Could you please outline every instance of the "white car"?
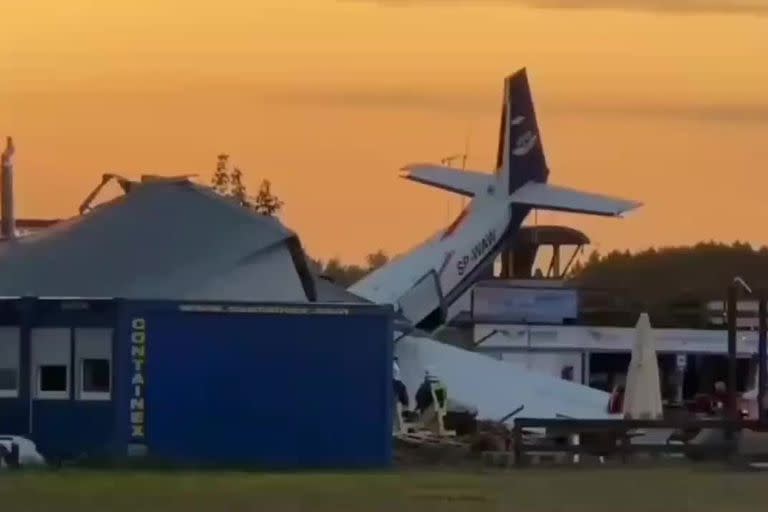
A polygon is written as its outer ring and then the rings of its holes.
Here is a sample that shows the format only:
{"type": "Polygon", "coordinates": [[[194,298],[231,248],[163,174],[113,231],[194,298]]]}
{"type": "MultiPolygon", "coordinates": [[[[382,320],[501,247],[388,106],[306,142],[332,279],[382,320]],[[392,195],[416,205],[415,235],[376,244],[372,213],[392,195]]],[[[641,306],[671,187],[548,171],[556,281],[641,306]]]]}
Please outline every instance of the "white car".
{"type": "Polygon", "coordinates": [[[0,469],[4,469],[8,468],[9,464],[14,464],[11,460],[12,454],[18,450],[18,463],[21,467],[30,466],[41,466],[46,464],[45,459],[37,450],[35,443],[26,438],[15,436],[10,436],[0,435],[0,469]]]}

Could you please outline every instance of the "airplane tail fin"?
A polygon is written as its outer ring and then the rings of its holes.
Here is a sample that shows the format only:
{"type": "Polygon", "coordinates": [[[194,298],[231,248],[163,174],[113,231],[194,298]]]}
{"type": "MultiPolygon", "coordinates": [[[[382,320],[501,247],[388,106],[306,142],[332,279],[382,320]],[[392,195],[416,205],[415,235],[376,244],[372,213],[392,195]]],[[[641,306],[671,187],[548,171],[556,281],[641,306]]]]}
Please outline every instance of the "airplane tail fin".
{"type": "Polygon", "coordinates": [[[495,175],[475,171],[461,170],[430,164],[411,164],[402,169],[405,173],[404,178],[434,187],[467,196],[491,195],[509,202],[510,206],[608,216],[618,216],[642,206],[639,202],[605,196],[547,184],[549,175],[526,69],[522,68],[506,78],[502,106],[500,132],[495,175]]]}
{"type": "Polygon", "coordinates": [[[505,79],[505,90],[502,111],[496,170],[496,189],[502,194],[507,196],[511,205],[515,205],[546,210],[562,211],[596,215],[619,216],[640,206],[639,202],[599,195],[547,184],[549,170],[546,161],[526,69],[522,68],[505,79]]]}
{"type": "Polygon", "coordinates": [[[432,164],[411,164],[401,169],[407,173],[402,177],[424,184],[466,196],[474,196],[493,191],[494,195],[503,197],[511,195],[527,182],[546,183],[549,174],[544,155],[526,69],[522,68],[506,78],[502,103],[501,123],[495,175],[480,172],[456,169],[432,164]]]}
{"type": "Polygon", "coordinates": [[[526,69],[522,68],[505,79],[504,97],[502,103],[501,122],[496,167],[496,181],[500,192],[510,195],[528,182],[546,183],[549,173],[544,154],[542,143],[526,69]]]}

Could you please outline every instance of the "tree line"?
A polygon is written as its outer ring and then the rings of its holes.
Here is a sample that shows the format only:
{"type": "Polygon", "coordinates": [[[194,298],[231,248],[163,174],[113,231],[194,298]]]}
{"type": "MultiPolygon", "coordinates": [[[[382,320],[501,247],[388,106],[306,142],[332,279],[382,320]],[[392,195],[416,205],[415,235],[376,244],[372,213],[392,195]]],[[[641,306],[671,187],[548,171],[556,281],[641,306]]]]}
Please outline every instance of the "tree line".
{"type": "MultiPolygon", "coordinates": [[[[256,196],[250,196],[243,180],[243,172],[238,166],[230,166],[230,158],[228,154],[222,153],[217,156],[216,167],[211,179],[211,185],[214,191],[223,196],[229,198],[241,206],[262,215],[278,215],[285,203],[272,191],[270,180],[265,179],[261,181],[256,196]]],[[[381,249],[367,255],[365,265],[345,264],[338,258],[332,258],[326,261],[307,256],[309,264],[316,273],[346,288],[372,271],[384,265],[389,261],[389,256],[381,249]]]]}
{"type": "MultiPolygon", "coordinates": [[[[594,250],[585,262],[577,262],[571,270],[568,279],[580,287],[606,290],[626,295],[641,307],[648,308],[661,307],[672,302],[699,301],[722,298],[728,285],[736,275],[742,277],[755,289],[768,289],[768,247],[753,248],[750,244],[742,242],[727,244],[710,241],[690,246],[651,248],[633,253],[626,251],[612,251],[604,255],[594,250]]],[[[243,181],[243,172],[236,166],[230,167],[228,154],[219,154],[211,182],[215,191],[260,214],[277,215],[285,204],[272,190],[270,180],[261,180],[256,196],[250,196],[243,181]]],[[[382,249],[368,254],[364,265],[345,264],[337,257],[325,261],[306,256],[315,272],[345,287],[351,285],[370,272],[386,264],[391,259],[382,249]]]]}
{"type": "Polygon", "coordinates": [[[735,276],[740,276],[754,289],[768,289],[768,247],[754,248],[748,243],[738,241],[732,244],[709,241],[690,246],[651,248],[633,253],[626,251],[613,251],[601,256],[597,251],[591,253],[586,262],[575,265],[568,279],[581,287],[621,291],[645,307],[663,306],[667,304],[722,299],[725,295],[727,287],[735,276]]]}

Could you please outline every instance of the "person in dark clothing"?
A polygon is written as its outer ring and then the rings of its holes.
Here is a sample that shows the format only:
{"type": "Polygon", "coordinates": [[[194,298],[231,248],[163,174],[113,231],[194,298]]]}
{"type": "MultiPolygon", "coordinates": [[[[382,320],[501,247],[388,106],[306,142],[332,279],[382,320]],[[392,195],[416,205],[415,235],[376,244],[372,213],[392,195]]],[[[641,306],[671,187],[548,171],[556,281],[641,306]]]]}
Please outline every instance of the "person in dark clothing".
{"type": "Polygon", "coordinates": [[[729,396],[725,382],[721,381],[717,381],[714,385],[714,391],[712,395],[713,412],[722,412],[727,410],[729,402],[729,396]]]}
{"type": "Polygon", "coordinates": [[[435,375],[431,368],[426,369],[424,380],[418,389],[416,395],[416,407],[422,415],[433,403],[432,388],[434,388],[440,407],[444,407],[447,396],[445,387],[435,375]]]}
{"type": "Polygon", "coordinates": [[[620,414],[623,410],[623,404],[624,400],[625,388],[624,384],[618,384],[614,389],[610,396],[608,405],[607,410],[609,414],[620,414]]]}

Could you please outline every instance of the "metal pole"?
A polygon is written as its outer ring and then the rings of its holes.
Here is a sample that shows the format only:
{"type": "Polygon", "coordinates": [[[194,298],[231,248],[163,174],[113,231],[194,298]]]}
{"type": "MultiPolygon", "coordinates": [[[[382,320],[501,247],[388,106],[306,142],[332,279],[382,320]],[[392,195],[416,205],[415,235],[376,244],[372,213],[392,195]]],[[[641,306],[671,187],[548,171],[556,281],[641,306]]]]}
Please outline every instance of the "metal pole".
{"type": "Polygon", "coordinates": [[[766,420],[766,412],[764,397],[766,390],[766,360],[768,357],[768,347],[767,336],[768,326],[766,297],[765,292],[760,294],[759,303],[759,321],[758,356],[758,388],[757,399],[758,417],[761,423],[766,420]]]}
{"type": "Polygon", "coordinates": [[[727,418],[733,420],[737,420],[736,388],[737,378],[737,358],[736,333],[737,321],[736,317],[737,307],[737,298],[738,290],[735,282],[730,284],[728,289],[727,310],[728,342],[728,366],[727,393],[728,397],[727,410],[727,418]]]}
{"type": "Polygon", "coordinates": [[[2,201],[0,219],[0,232],[2,236],[8,239],[16,239],[15,226],[14,191],[13,178],[13,156],[15,151],[13,141],[11,137],[7,137],[6,148],[4,149],[0,158],[0,177],[1,187],[0,194],[2,201]]]}

